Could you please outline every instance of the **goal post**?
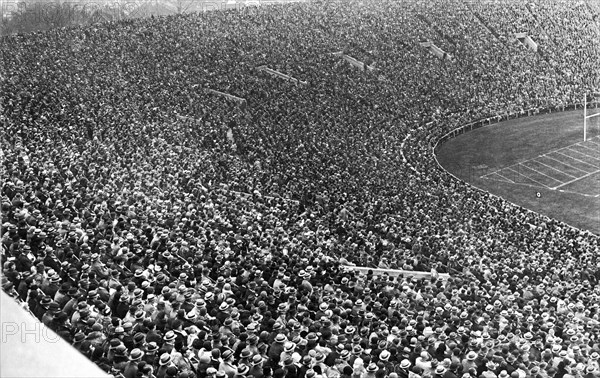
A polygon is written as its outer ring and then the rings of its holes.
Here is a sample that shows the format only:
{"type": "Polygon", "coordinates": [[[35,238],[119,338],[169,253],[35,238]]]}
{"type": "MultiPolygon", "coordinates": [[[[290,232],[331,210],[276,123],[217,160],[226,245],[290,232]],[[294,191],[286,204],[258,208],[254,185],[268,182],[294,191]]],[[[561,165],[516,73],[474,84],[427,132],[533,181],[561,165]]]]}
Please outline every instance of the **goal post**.
{"type": "MultiPolygon", "coordinates": [[[[584,92],[584,98],[583,105],[584,109],[583,130],[583,141],[585,142],[587,139],[587,120],[592,118],[595,117],[600,116],[600,112],[589,115],[587,114],[588,94],[584,92]]],[[[596,99],[600,97],[600,92],[594,91],[590,93],[591,100],[592,102],[596,100],[596,99]]]]}

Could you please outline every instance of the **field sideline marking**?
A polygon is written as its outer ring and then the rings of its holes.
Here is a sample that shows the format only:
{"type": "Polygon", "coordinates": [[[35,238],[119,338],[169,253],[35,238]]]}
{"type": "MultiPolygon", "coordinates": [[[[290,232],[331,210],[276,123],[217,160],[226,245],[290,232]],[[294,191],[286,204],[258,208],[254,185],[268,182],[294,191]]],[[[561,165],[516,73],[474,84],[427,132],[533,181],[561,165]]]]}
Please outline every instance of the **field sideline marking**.
{"type": "Polygon", "coordinates": [[[551,188],[549,188],[555,190],[559,188],[577,181],[587,177],[596,173],[600,172],[600,168],[599,170],[592,172],[580,177],[569,181],[555,187],[551,188]]]}
{"type": "MultiPolygon", "coordinates": [[[[519,182],[508,182],[504,180],[501,180],[493,178],[481,176],[480,178],[488,180],[496,181],[500,182],[523,186],[531,188],[535,188],[540,189],[540,185],[544,186],[542,184],[537,185],[525,183],[519,182]]],[[[586,197],[596,198],[600,197],[600,194],[596,195],[578,192],[569,190],[559,189],[555,191],[557,191],[563,193],[578,195],[586,197]]],[[[542,188],[544,189],[553,190],[550,188],[546,187],[542,188]]],[[[533,181],[536,181],[531,178],[529,178],[533,181]]]]}
{"type": "Polygon", "coordinates": [[[582,195],[580,196],[595,198],[600,197],[600,195],[586,194],[568,190],[559,189],[556,191],[563,193],[573,194],[578,195],[582,195]]]}

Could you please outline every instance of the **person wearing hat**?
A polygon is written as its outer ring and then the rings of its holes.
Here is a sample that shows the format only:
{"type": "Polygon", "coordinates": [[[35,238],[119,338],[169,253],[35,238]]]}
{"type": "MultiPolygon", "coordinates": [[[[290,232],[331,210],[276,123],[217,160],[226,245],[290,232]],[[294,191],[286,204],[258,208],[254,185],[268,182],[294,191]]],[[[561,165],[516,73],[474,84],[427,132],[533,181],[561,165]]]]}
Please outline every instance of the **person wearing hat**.
{"type": "Polygon", "coordinates": [[[446,378],[458,378],[459,371],[460,367],[460,363],[458,362],[450,362],[450,364],[447,368],[446,372],[445,372],[443,377],[446,378]]]}
{"type": "Polygon", "coordinates": [[[268,353],[268,357],[273,367],[279,363],[281,354],[285,351],[285,343],[287,342],[287,338],[282,332],[276,335],[274,341],[270,345],[268,353]]]}
{"type": "Polygon", "coordinates": [[[265,377],[263,369],[263,359],[261,355],[257,354],[252,357],[251,362],[251,366],[247,376],[252,376],[256,378],[263,378],[265,377]]]}
{"type": "Polygon", "coordinates": [[[224,376],[223,375],[222,372],[219,374],[219,371],[215,368],[211,366],[209,366],[206,371],[206,378],[217,378],[218,375],[224,376]]]}
{"type": "Polygon", "coordinates": [[[179,319],[174,319],[171,324],[172,331],[174,332],[176,337],[174,345],[175,349],[180,350],[182,350],[184,346],[187,346],[187,339],[188,335],[186,331],[184,331],[183,326],[183,321],[179,319]]]}
{"type": "Polygon", "coordinates": [[[128,314],[130,310],[130,297],[128,293],[122,292],[122,293],[118,292],[114,297],[113,305],[114,305],[113,311],[114,315],[120,318],[120,319],[124,319],[128,314]]]}
{"type": "Polygon", "coordinates": [[[591,364],[588,364],[585,368],[583,378],[596,378],[600,375],[597,373],[599,373],[598,369],[595,365],[591,364]]]}
{"type": "Polygon", "coordinates": [[[393,357],[392,356],[389,350],[383,349],[379,354],[378,358],[381,365],[379,366],[383,365],[382,368],[385,372],[387,376],[388,375],[394,371],[395,371],[395,367],[394,363],[389,360],[393,357]]]}
{"type": "Polygon", "coordinates": [[[328,368],[328,365],[325,364],[325,357],[326,357],[324,353],[319,351],[318,353],[317,351],[314,357],[314,363],[313,368],[316,372],[321,371],[324,375],[328,368]]]}
{"type": "Polygon", "coordinates": [[[219,365],[218,371],[222,371],[226,374],[227,378],[233,378],[237,373],[237,368],[234,364],[234,352],[230,349],[226,349],[221,356],[222,361],[219,365]]]}
{"type": "Polygon", "coordinates": [[[251,359],[254,354],[248,347],[244,347],[239,354],[239,359],[238,363],[240,364],[244,364],[250,367],[251,365],[251,359]]]}
{"type": "Polygon", "coordinates": [[[295,363],[294,359],[291,355],[287,355],[285,359],[282,360],[281,364],[285,373],[285,376],[288,377],[296,378],[298,375],[299,370],[299,366],[295,363]]]}
{"type": "Polygon", "coordinates": [[[219,320],[220,324],[223,324],[228,317],[230,317],[230,314],[231,310],[230,306],[226,301],[222,301],[219,305],[217,310],[214,316],[215,317],[219,320]]]}
{"type": "Polygon", "coordinates": [[[297,373],[298,377],[299,378],[303,378],[306,374],[306,372],[310,369],[312,369],[312,362],[313,364],[312,357],[309,355],[305,355],[301,358],[300,362],[300,366],[297,373]]]}
{"type": "Polygon", "coordinates": [[[433,372],[433,368],[430,354],[427,351],[423,350],[420,354],[415,360],[415,366],[420,368],[421,369],[426,373],[431,375],[433,372]]]}
{"type": "Polygon", "coordinates": [[[176,336],[176,334],[172,331],[168,331],[164,336],[162,346],[161,346],[159,351],[159,355],[167,354],[171,354],[175,346],[176,336]]]}
{"type": "Polygon", "coordinates": [[[462,365],[462,371],[464,372],[468,372],[472,367],[476,370],[478,369],[478,365],[476,361],[478,359],[478,355],[477,352],[473,351],[469,351],[461,363],[462,365]]]}
{"type": "Polygon", "coordinates": [[[141,360],[144,355],[144,352],[138,348],[134,348],[131,352],[129,356],[129,361],[124,368],[122,373],[124,378],[137,378],[138,372],[138,364],[141,360]]]}
{"type": "Polygon", "coordinates": [[[337,360],[338,361],[339,360],[341,351],[344,350],[344,345],[340,343],[339,342],[336,346],[335,343],[337,342],[337,338],[335,335],[330,341],[335,347],[332,348],[331,347],[329,351],[326,350],[330,348],[324,349],[320,349],[326,354],[325,361],[324,363],[328,366],[334,366],[337,360]]]}
{"type": "Polygon", "coordinates": [[[98,253],[92,253],[91,257],[90,258],[91,261],[90,266],[90,272],[94,272],[99,279],[108,279],[110,276],[110,272],[108,268],[100,259],[100,257],[98,253]]]}
{"type": "MultiPolygon", "coordinates": [[[[350,351],[344,348],[340,353],[339,351],[338,357],[334,363],[335,368],[342,374],[345,367],[351,367],[348,362],[350,355],[350,351]]],[[[326,361],[327,363],[327,358],[326,361]]]]}
{"type": "Polygon", "coordinates": [[[122,285],[119,279],[120,274],[119,270],[115,269],[111,269],[113,270],[110,270],[110,274],[107,280],[107,286],[111,291],[115,290],[122,285]]]}
{"type": "Polygon", "coordinates": [[[400,363],[396,365],[396,367],[395,371],[398,375],[398,378],[408,378],[411,374],[410,370],[411,366],[411,362],[407,359],[403,359],[400,363]]]}
{"type": "Polygon", "coordinates": [[[44,293],[51,298],[53,298],[60,287],[60,276],[53,270],[55,269],[51,269],[48,273],[48,277],[42,284],[41,288],[44,293]]]}
{"type": "Polygon", "coordinates": [[[59,304],[53,301],[50,301],[46,306],[46,310],[41,319],[42,323],[48,327],[50,327],[56,313],[57,313],[61,310],[59,304]]]}
{"type": "Polygon", "coordinates": [[[239,364],[236,369],[236,373],[234,377],[235,378],[246,378],[250,369],[250,367],[244,364],[239,364]]]}
{"type": "Polygon", "coordinates": [[[120,371],[122,371],[129,362],[129,360],[127,354],[127,348],[122,344],[120,344],[114,348],[114,352],[112,360],[113,369],[120,371]]]}
{"type": "Polygon", "coordinates": [[[432,376],[434,378],[444,378],[445,374],[447,370],[442,364],[439,364],[435,369],[432,376]]]}
{"type": "Polygon", "coordinates": [[[73,337],[71,325],[68,320],[68,315],[64,311],[60,311],[55,314],[53,319],[49,328],[68,342],[72,342],[73,337]]]}
{"type": "Polygon", "coordinates": [[[158,360],[158,368],[156,371],[156,378],[167,378],[167,370],[170,368],[174,368],[176,372],[178,370],[177,369],[173,363],[172,359],[170,354],[166,353],[163,353],[158,360]]]}
{"type": "MultiPolygon", "coordinates": [[[[364,361],[370,358],[370,356],[368,352],[359,344],[357,344],[352,347],[351,354],[349,358],[348,362],[353,368],[354,370],[354,364],[356,360],[356,359],[360,359],[364,361]]],[[[360,337],[356,336],[356,339],[357,337],[360,341],[360,337]]]]}
{"type": "Polygon", "coordinates": [[[373,362],[371,362],[367,367],[365,372],[361,375],[361,378],[375,378],[376,374],[379,369],[379,367],[373,362]]]}
{"type": "Polygon", "coordinates": [[[159,348],[158,344],[154,341],[150,341],[152,342],[148,342],[145,346],[145,352],[142,358],[142,360],[153,366],[157,365],[159,357],[159,348]]]}
{"type": "MultiPolygon", "coordinates": [[[[84,353],[83,347],[83,343],[86,337],[86,336],[83,332],[79,332],[74,335],[72,342],[72,346],[76,349],[82,353],[84,353]]],[[[111,354],[110,358],[111,360],[113,356],[111,354]]]]}
{"type": "Polygon", "coordinates": [[[64,309],[64,307],[70,299],[70,298],[67,294],[69,289],[71,287],[69,283],[63,282],[65,283],[62,283],[59,289],[54,296],[54,301],[59,304],[60,309],[64,309]]]}
{"type": "Polygon", "coordinates": [[[306,378],[315,378],[319,376],[315,370],[311,368],[312,369],[307,370],[304,376],[306,378]]]}
{"type": "Polygon", "coordinates": [[[144,333],[140,332],[136,332],[133,336],[133,346],[134,348],[138,348],[145,353],[146,349],[146,336],[144,333]]]}

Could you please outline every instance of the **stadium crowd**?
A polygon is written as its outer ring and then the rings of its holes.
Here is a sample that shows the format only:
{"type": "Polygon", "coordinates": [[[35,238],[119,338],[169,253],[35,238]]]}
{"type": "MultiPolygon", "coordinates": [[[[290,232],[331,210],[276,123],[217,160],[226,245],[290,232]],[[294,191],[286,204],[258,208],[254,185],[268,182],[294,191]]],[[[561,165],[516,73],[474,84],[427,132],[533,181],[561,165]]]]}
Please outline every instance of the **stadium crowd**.
{"type": "Polygon", "coordinates": [[[597,10],[586,3],[545,2],[534,8],[507,0],[489,3],[364,1],[313,2],[132,20],[4,37],[0,49],[4,72],[2,76],[2,238],[3,290],[19,300],[41,321],[113,376],[227,378],[600,377],[600,262],[597,236],[516,206],[453,179],[435,165],[430,146],[448,130],[472,120],[535,107],[579,102],[586,88],[599,85],[597,10]],[[427,279],[359,273],[352,265],[431,272],[427,279]],[[542,55],[525,48],[513,36],[523,30],[540,42],[542,55]],[[440,60],[418,44],[428,38],[450,54],[450,59],[440,60]],[[355,69],[334,53],[340,51],[370,64],[374,71],[355,69]],[[255,69],[263,64],[307,83],[282,80],[255,69]],[[210,92],[207,87],[245,99],[236,102],[210,92]]]}

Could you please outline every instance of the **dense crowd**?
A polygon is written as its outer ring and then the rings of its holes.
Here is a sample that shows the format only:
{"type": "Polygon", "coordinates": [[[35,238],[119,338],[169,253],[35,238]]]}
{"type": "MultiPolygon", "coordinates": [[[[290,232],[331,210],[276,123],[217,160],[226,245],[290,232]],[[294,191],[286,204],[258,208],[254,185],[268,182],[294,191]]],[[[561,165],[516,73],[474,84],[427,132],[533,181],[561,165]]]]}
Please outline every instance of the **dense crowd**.
{"type": "Polygon", "coordinates": [[[0,48],[2,91],[2,288],[81,352],[113,376],[227,378],[600,377],[600,266],[597,236],[523,209],[455,180],[436,166],[430,147],[444,132],[472,120],[543,105],[577,103],[588,88],[599,87],[598,8],[591,2],[546,1],[523,4],[507,0],[488,3],[368,0],[341,2],[314,2],[131,20],[4,37],[0,48]],[[352,266],[428,271],[427,279],[361,273],[352,266]],[[526,32],[541,45],[537,54],[517,42],[514,32],[526,32]],[[429,39],[452,57],[441,61],[418,44],[429,39]],[[288,82],[256,69],[263,64],[307,83],[288,82]],[[375,70],[357,70],[335,53],[345,53],[371,65],[375,70]],[[240,103],[215,94],[209,88],[245,99],[240,103]]]}

